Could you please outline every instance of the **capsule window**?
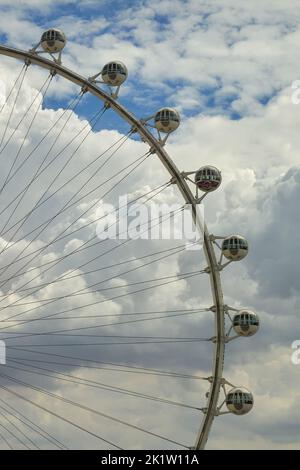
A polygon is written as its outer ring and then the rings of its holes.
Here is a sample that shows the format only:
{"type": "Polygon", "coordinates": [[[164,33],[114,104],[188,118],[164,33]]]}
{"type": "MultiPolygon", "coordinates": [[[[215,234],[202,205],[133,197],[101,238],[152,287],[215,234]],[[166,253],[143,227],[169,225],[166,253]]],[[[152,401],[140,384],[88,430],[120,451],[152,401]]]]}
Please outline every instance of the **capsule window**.
{"type": "Polygon", "coordinates": [[[245,393],[244,396],[244,403],[247,404],[253,404],[253,400],[252,396],[248,393],[245,393]]]}
{"type": "Polygon", "coordinates": [[[248,245],[246,241],[244,240],[240,240],[240,248],[244,250],[247,250],[248,249],[248,245]]]}
{"type": "Polygon", "coordinates": [[[179,119],[177,114],[173,111],[170,113],[170,118],[174,121],[179,122],[179,119]]]}
{"type": "Polygon", "coordinates": [[[165,109],[161,111],[157,113],[157,114],[155,117],[155,122],[169,123],[170,121],[171,120],[177,122],[179,122],[179,119],[176,113],[167,109],[165,109]]]}
{"type": "Polygon", "coordinates": [[[163,123],[169,123],[170,119],[169,120],[169,115],[164,111],[159,113],[158,114],[155,119],[156,123],[158,121],[159,123],[159,121],[163,123]]]}
{"type": "Polygon", "coordinates": [[[233,394],[229,394],[227,398],[227,403],[229,404],[233,404],[233,394]]]}
{"type": "Polygon", "coordinates": [[[44,32],[42,36],[42,41],[59,41],[64,42],[64,36],[58,31],[53,30],[49,30],[49,31],[44,32]]]}
{"type": "Polygon", "coordinates": [[[124,69],[121,65],[122,64],[117,64],[117,68],[116,66],[118,72],[123,75],[126,75],[126,73],[124,69]]]}

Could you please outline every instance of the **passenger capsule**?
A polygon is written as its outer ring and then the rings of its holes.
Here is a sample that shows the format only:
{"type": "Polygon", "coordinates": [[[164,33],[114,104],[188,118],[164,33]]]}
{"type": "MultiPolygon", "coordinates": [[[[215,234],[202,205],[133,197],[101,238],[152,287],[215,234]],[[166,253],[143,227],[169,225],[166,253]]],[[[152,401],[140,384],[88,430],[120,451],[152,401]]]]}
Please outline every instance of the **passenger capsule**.
{"type": "Polygon", "coordinates": [[[65,35],[61,30],[57,29],[50,29],[46,31],[42,34],[41,41],[41,46],[45,52],[52,53],[54,53],[61,52],[64,47],[65,47],[66,43],[66,39],[65,35]]]}
{"type": "Polygon", "coordinates": [[[111,86],[119,86],[124,83],[127,78],[128,74],[128,72],[126,66],[121,62],[117,61],[113,61],[108,63],[103,67],[101,74],[103,82],[111,86]]]}
{"type": "Polygon", "coordinates": [[[179,126],[180,122],[180,118],[179,114],[176,110],[168,108],[163,108],[157,112],[154,119],[155,125],[158,131],[166,133],[170,133],[176,130],[179,126]]]}
{"type": "Polygon", "coordinates": [[[260,325],[260,321],[258,315],[250,310],[241,310],[233,316],[233,328],[236,333],[240,336],[253,336],[258,330],[260,325]]]}
{"type": "Polygon", "coordinates": [[[247,240],[243,237],[238,235],[233,235],[228,237],[223,240],[222,247],[222,252],[225,258],[232,261],[238,261],[246,257],[249,249],[247,240]]]}
{"type": "Polygon", "coordinates": [[[221,182],[221,175],[220,171],[216,168],[212,166],[203,166],[196,172],[195,177],[195,183],[200,190],[204,192],[210,192],[214,191],[220,186],[221,182]]]}
{"type": "Polygon", "coordinates": [[[226,397],[226,405],[229,411],[236,415],[243,415],[248,413],[252,409],[254,402],[253,396],[251,392],[244,388],[232,388],[228,393],[226,397]]]}

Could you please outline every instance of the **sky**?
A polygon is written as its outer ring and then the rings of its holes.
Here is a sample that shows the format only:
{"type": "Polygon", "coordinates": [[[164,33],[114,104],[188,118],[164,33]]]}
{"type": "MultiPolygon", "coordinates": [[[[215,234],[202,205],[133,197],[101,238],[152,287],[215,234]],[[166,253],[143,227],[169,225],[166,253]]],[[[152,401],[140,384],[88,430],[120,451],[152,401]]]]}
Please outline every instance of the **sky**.
{"type": "MultiPolygon", "coordinates": [[[[255,405],[250,414],[240,417],[225,415],[215,419],[207,447],[211,449],[299,449],[300,365],[292,364],[292,342],[299,339],[299,214],[300,178],[299,155],[299,105],[295,81],[299,79],[300,4],[295,0],[252,0],[240,3],[232,0],[114,1],[42,1],[30,0],[11,2],[0,0],[0,43],[27,51],[38,43],[43,30],[56,26],[64,31],[68,40],[62,58],[63,64],[86,78],[98,73],[109,60],[122,60],[129,70],[128,79],[121,88],[119,101],[140,119],[150,116],[163,106],[175,107],[181,115],[181,127],[168,138],[166,149],[181,171],[192,171],[209,163],[222,171],[222,186],[204,200],[205,218],[211,234],[223,236],[238,233],[248,238],[250,250],[246,260],[230,265],[221,273],[225,304],[238,308],[248,308],[258,313],[262,326],[255,337],[235,340],[226,345],[224,377],[236,386],[245,386],[254,393],[255,405]]],[[[211,374],[212,343],[198,342],[82,346],[83,336],[50,338],[49,332],[85,327],[98,338],[86,337],[85,342],[109,342],[109,334],[141,337],[204,338],[212,336],[213,318],[209,312],[124,324],[122,314],[140,312],[161,312],[211,307],[212,299],[207,276],[200,275],[129,295],[144,286],[138,282],[205,269],[204,252],[184,251],[144,266],[141,257],[176,246],[173,241],[137,241],[115,250],[115,242],[109,242],[107,255],[100,244],[66,257],[95,234],[102,201],[116,207],[118,194],[128,194],[130,201],[169,181],[169,176],[153,154],[124,179],[119,180],[149,148],[135,136],[130,137],[114,155],[106,150],[129,132],[129,126],[109,109],[91,129],[92,118],[102,105],[86,94],[73,110],[79,88],[55,76],[42,99],[47,72],[31,66],[27,71],[14,107],[14,93],[0,113],[0,144],[1,188],[16,156],[15,170],[25,163],[0,192],[1,233],[1,320],[25,311],[28,318],[39,318],[65,311],[60,320],[14,323],[10,331],[24,336],[8,340],[8,364],[1,367],[0,384],[57,413],[126,448],[172,448],[173,444],[96,414],[73,406],[12,381],[7,375],[189,446],[193,445],[202,414],[195,410],[112,392],[108,385],[198,407],[204,405],[208,383],[195,379],[126,373],[118,364],[169,371],[201,377],[211,374]],[[105,369],[85,368],[85,359],[114,363],[105,369]],[[78,231],[49,246],[73,222],[78,231]],[[29,183],[30,187],[17,207],[10,201],[29,183]],[[45,191],[50,198],[38,209],[30,213],[45,191]],[[52,162],[31,185],[32,175],[53,158],[52,162]],[[71,209],[54,216],[77,193],[71,209]],[[72,382],[70,377],[84,377],[90,386],[72,382]],[[71,271],[73,281],[53,282],[71,271]],[[72,296],[79,289],[86,289],[86,295],[72,296]],[[36,227],[51,220],[41,233],[36,227]],[[33,255],[14,263],[15,256],[33,255]],[[27,214],[26,222],[11,228],[27,214]],[[98,282],[101,291],[87,287],[98,282]],[[51,369],[66,375],[53,377],[51,369]],[[55,304],[42,305],[55,297],[55,304]],[[112,321],[101,316],[114,314],[112,321]],[[42,368],[24,371],[25,366],[42,368]],[[29,106],[31,111],[19,122],[29,106]],[[58,128],[67,119],[62,133],[58,128]],[[140,267],[127,275],[130,267],[140,267]],[[44,137],[52,125],[57,127],[44,137]]],[[[7,402],[70,448],[105,448],[105,443],[6,391],[0,397],[0,434],[13,446],[23,448],[7,418],[7,402]]],[[[1,56],[0,67],[0,97],[2,106],[23,64],[1,56]]],[[[170,204],[181,201],[178,192],[171,186],[158,194],[156,201],[170,204]]],[[[22,431],[37,445],[46,449],[50,442],[25,426],[22,431]]],[[[0,448],[8,448],[5,439],[0,440],[0,448]]],[[[8,338],[4,329],[0,339],[8,338]]]]}

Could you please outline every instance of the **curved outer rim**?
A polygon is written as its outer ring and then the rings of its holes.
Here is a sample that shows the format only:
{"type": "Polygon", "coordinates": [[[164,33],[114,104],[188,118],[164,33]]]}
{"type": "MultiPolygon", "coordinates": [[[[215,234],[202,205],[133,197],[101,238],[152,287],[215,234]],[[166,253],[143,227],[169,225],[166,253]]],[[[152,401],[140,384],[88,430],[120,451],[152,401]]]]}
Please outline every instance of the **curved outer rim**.
{"type": "Polygon", "coordinates": [[[209,393],[204,414],[196,440],[193,449],[204,449],[213,420],[216,415],[222,379],[225,347],[224,308],[220,274],[214,249],[207,227],[201,223],[196,210],[196,201],[184,177],[165,150],[152,134],[135,116],[109,95],[104,92],[94,83],[59,64],[35,54],[13,48],[0,45],[0,54],[22,60],[27,60],[36,65],[49,70],[55,70],[57,74],[82,87],[101,100],[109,104],[111,108],[136,129],[139,134],[149,145],[155,152],[173,179],[181,193],[186,203],[191,204],[193,208],[193,217],[196,225],[203,233],[203,247],[205,256],[209,269],[210,280],[215,309],[215,332],[214,347],[213,368],[209,393]]]}

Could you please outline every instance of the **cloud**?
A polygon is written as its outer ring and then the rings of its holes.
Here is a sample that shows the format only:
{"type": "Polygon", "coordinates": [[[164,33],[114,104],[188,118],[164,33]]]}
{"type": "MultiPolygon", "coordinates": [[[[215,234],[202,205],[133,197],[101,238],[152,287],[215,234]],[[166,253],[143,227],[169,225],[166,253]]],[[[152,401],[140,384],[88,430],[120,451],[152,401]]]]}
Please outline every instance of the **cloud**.
{"type": "MultiPolygon", "coordinates": [[[[205,213],[210,232],[218,235],[240,233],[249,239],[250,253],[242,263],[233,263],[222,274],[225,302],[237,308],[247,307],[257,311],[263,324],[255,338],[240,339],[227,344],[224,375],[232,383],[246,386],[254,392],[255,408],[249,415],[238,419],[235,415],[216,418],[209,443],[210,448],[299,448],[296,407],[300,376],[297,367],[290,363],[291,343],[297,338],[299,288],[297,254],[299,250],[297,200],[299,199],[299,107],[292,104],[290,83],[298,77],[295,75],[299,27],[295,19],[299,6],[294,2],[250,2],[238,6],[235,1],[155,1],[129,5],[110,16],[93,2],[84,3],[95,8],[92,20],[74,5],[46,3],[43,17],[34,1],[11,6],[3,1],[0,28],[8,43],[26,49],[36,42],[46,25],[56,23],[69,34],[63,63],[87,76],[97,72],[108,59],[122,59],[129,67],[129,79],[120,100],[138,115],[147,115],[167,103],[180,108],[183,117],[180,129],[168,140],[167,149],[179,168],[187,172],[211,163],[222,170],[222,187],[205,199],[205,213]]],[[[1,194],[1,213],[17,192],[27,184],[54,142],[47,161],[59,155],[32,185],[17,209],[13,204],[1,214],[1,228],[12,214],[8,227],[28,213],[52,181],[47,194],[52,197],[29,217],[14,239],[21,238],[17,244],[5,245],[14,232],[1,233],[1,318],[19,313],[9,335],[9,359],[195,406],[204,406],[208,383],[197,379],[139,374],[140,369],[126,369],[115,364],[175,371],[205,377],[211,373],[212,345],[210,342],[150,343],[149,337],[208,338],[213,334],[213,316],[210,311],[167,317],[177,310],[210,307],[212,302],[207,274],[136,292],[144,287],[157,284],[152,280],[205,268],[203,252],[182,252],[150,264],[157,258],[150,254],[171,248],[172,244],[156,241],[131,242],[118,248],[114,240],[66,256],[95,235],[95,224],[101,201],[117,206],[117,195],[129,193],[129,200],[169,180],[168,174],[153,155],[122,182],[123,169],[148,150],[147,146],[133,136],[103,167],[104,156],[90,163],[129,130],[110,110],[76,150],[84,134],[91,129],[86,121],[100,105],[86,95],[78,109],[64,114],[63,111],[77,91],[70,84],[56,78],[49,88],[48,100],[40,109],[16,165],[26,158],[48,130],[61,117],[62,119],[1,194]],[[44,232],[31,231],[55,215],[78,190],[82,199],[54,219],[44,232]],[[72,229],[81,229],[46,248],[51,241],[77,220],[72,229]],[[6,266],[19,254],[33,253],[8,269],[6,266]],[[140,344],[108,344],[143,338],[140,344]],[[17,319],[40,319],[26,324],[16,321],[17,319]],[[37,351],[31,353],[13,349],[14,346],[37,351]],[[58,136],[62,123],[69,118],[62,135],[58,136]],[[59,313],[57,320],[41,318],[59,313]],[[73,329],[64,335],[50,332],[73,329]],[[34,336],[12,339],[13,336],[36,334],[34,336]],[[78,132],[77,140],[65,147],[78,132]],[[107,343],[88,347],[86,343],[107,343]],[[82,296],[72,294],[84,289],[82,296]]],[[[201,418],[199,411],[64,381],[41,374],[51,372],[35,368],[35,374],[8,367],[4,373],[192,446],[201,418]]],[[[105,428],[105,436],[126,448],[166,448],[171,445],[129,428],[119,426],[90,412],[74,411],[75,408],[21,386],[13,386],[7,378],[0,381],[44,406],[95,431],[105,428]]],[[[98,441],[15,398],[11,403],[71,447],[96,448],[98,441]]],[[[16,110],[7,130],[8,137],[17,125],[19,117],[30,104],[46,75],[35,68],[29,68],[16,110]]],[[[18,129],[7,149],[1,153],[2,184],[30,123],[30,115],[18,129]]],[[[1,61],[2,96],[9,88],[21,65],[9,60],[1,61]]],[[[173,187],[166,190],[156,198],[161,202],[179,202],[179,195],[173,187]]],[[[0,137],[11,113],[13,98],[0,115],[0,137]]],[[[50,445],[33,433],[29,435],[44,448],[50,445]]],[[[26,368],[24,364],[9,362],[8,366],[26,368]]]]}
{"type": "Polygon", "coordinates": [[[23,3],[23,8],[6,6],[1,17],[0,27],[8,43],[27,49],[37,42],[43,30],[48,26],[56,25],[65,30],[69,39],[63,60],[67,66],[81,71],[84,76],[89,76],[109,60],[122,59],[129,68],[129,84],[133,93],[141,98],[148,88],[149,96],[166,84],[164,99],[185,111],[193,110],[197,115],[199,108],[207,107],[213,114],[224,113],[239,117],[261,112],[263,104],[277,94],[293,80],[297,79],[294,68],[300,34],[295,18],[298,7],[292,0],[284,9],[279,2],[262,6],[254,0],[244,5],[223,1],[213,2],[189,0],[185,3],[172,1],[172,8],[168,1],[145,3],[128,3],[127,9],[118,8],[113,16],[109,15],[105,3],[102,9],[96,9],[92,19],[87,15],[85,19],[83,10],[75,8],[72,2],[61,2],[54,7],[51,2],[44,7],[60,8],[63,14],[51,16],[50,11],[46,10],[49,20],[43,19],[32,22],[32,16],[27,8],[36,7],[34,2],[23,3]],[[183,92],[192,98],[186,97],[184,106],[181,97],[183,92]],[[72,15],[67,7],[72,5],[72,15]],[[138,92],[142,86],[143,93],[138,92]]]}

